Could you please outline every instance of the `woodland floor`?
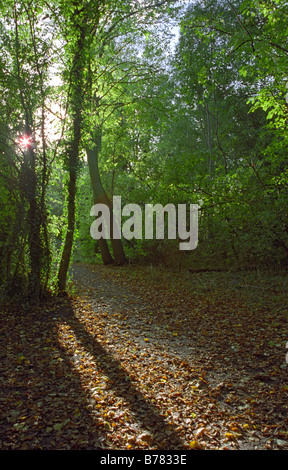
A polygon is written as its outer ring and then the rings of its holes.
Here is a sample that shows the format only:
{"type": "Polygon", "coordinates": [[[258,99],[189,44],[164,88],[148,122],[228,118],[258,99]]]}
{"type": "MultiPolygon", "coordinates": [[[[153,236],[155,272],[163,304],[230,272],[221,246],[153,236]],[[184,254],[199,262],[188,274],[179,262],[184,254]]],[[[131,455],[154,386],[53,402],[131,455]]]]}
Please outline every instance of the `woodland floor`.
{"type": "Polygon", "coordinates": [[[93,449],[224,450],[273,450],[288,449],[288,370],[286,360],[288,333],[287,315],[288,283],[286,274],[255,271],[208,273],[173,272],[159,268],[130,266],[118,268],[78,264],[73,266],[74,288],[69,296],[51,299],[41,306],[16,306],[12,301],[2,305],[0,320],[0,357],[1,361],[0,394],[1,419],[0,426],[0,450],[60,450],[93,449]]]}

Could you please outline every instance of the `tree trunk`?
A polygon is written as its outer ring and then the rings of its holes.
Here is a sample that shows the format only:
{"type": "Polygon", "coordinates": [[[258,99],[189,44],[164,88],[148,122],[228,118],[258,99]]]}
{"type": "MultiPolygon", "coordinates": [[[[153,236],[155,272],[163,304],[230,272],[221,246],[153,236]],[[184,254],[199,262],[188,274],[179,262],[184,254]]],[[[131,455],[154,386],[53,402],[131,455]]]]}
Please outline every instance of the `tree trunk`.
{"type": "Polygon", "coordinates": [[[114,260],[110,252],[107,241],[104,239],[102,238],[98,240],[99,244],[102,260],[104,265],[107,265],[114,264],[114,260]]]}
{"type": "Polygon", "coordinates": [[[24,163],[25,167],[24,172],[25,176],[26,196],[28,201],[29,207],[27,215],[28,236],[29,254],[30,267],[29,278],[29,293],[36,301],[40,297],[42,288],[41,281],[42,253],[41,228],[41,212],[37,201],[36,190],[35,154],[32,148],[27,150],[26,160],[24,163]]]}
{"type": "MultiPolygon", "coordinates": [[[[75,201],[77,184],[76,183],[77,171],[75,167],[70,167],[69,172],[68,195],[68,203],[67,228],[64,246],[62,254],[59,268],[58,273],[58,290],[61,292],[65,291],[66,287],[67,277],[69,267],[72,251],[74,234],[75,220],[75,201]]],[[[74,156],[72,154],[70,160],[76,158],[76,151],[74,156]]],[[[71,151],[71,153],[75,153],[71,151]]]]}
{"type": "MultiPolygon", "coordinates": [[[[101,147],[101,131],[97,130],[96,136],[94,138],[94,147],[91,149],[87,148],[86,150],[90,175],[94,199],[94,204],[104,204],[108,206],[110,210],[110,231],[113,254],[116,264],[119,265],[127,264],[127,261],[121,239],[113,238],[113,205],[105,191],[102,184],[99,171],[98,158],[101,147]]],[[[114,261],[110,254],[107,242],[105,239],[100,239],[99,243],[102,259],[104,264],[109,264],[114,261]]]]}
{"type": "Polygon", "coordinates": [[[68,185],[67,230],[62,255],[58,272],[58,290],[61,292],[65,291],[69,266],[72,252],[75,226],[75,202],[77,186],[77,172],[79,160],[79,151],[81,136],[83,101],[83,82],[84,60],[83,55],[85,35],[85,30],[81,26],[79,33],[79,37],[75,46],[75,51],[71,75],[71,104],[72,124],[73,134],[72,141],[68,150],[68,166],[69,178],[68,185]]]}

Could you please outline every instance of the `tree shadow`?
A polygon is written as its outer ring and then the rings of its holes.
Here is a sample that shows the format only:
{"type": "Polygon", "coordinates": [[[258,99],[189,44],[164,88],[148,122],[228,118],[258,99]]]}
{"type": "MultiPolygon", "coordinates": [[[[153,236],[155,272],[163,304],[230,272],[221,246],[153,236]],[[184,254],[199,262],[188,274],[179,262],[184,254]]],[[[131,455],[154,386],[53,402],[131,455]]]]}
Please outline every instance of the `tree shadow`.
{"type": "Polygon", "coordinates": [[[43,304],[39,310],[34,307],[30,310],[18,306],[12,307],[2,316],[0,324],[3,333],[0,343],[1,369],[0,398],[1,415],[0,434],[0,450],[70,450],[101,449],[106,439],[107,432],[104,426],[91,416],[85,405],[87,401],[79,376],[75,372],[70,356],[60,344],[58,324],[54,316],[60,316],[61,312],[54,303],[51,309],[49,304],[43,304]]]}
{"type": "MultiPolygon", "coordinates": [[[[181,439],[157,409],[137,388],[131,381],[127,380],[127,374],[120,362],[93,337],[77,317],[70,298],[64,298],[53,302],[38,309],[34,308],[19,315],[19,308],[5,312],[0,323],[1,330],[5,332],[0,343],[1,368],[0,399],[1,413],[0,436],[1,449],[10,450],[30,450],[34,449],[49,450],[91,450],[110,449],[113,442],[113,429],[107,429],[103,420],[89,409],[89,391],[83,387],[83,382],[75,367],[71,354],[64,343],[59,340],[59,327],[67,326],[84,349],[92,355],[99,371],[109,378],[109,385],[114,394],[123,399],[140,427],[147,429],[152,437],[149,445],[155,449],[185,449],[181,439]]],[[[125,440],[122,436],[118,449],[125,448],[125,440]]],[[[107,402],[105,409],[110,408],[107,402]]]]}
{"type": "Polygon", "coordinates": [[[62,315],[62,319],[74,332],[77,338],[85,349],[89,351],[93,356],[102,373],[106,375],[109,379],[109,386],[119,397],[123,398],[128,405],[130,410],[134,416],[136,421],[150,433],[152,440],[150,444],[153,448],[163,449],[164,444],[166,449],[185,449],[186,447],[180,436],[171,427],[156,407],[152,404],[150,400],[143,396],[142,392],[133,384],[121,362],[114,357],[109,351],[106,350],[94,336],[90,334],[76,316],[71,303],[70,308],[66,309],[65,316],[62,315]]]}

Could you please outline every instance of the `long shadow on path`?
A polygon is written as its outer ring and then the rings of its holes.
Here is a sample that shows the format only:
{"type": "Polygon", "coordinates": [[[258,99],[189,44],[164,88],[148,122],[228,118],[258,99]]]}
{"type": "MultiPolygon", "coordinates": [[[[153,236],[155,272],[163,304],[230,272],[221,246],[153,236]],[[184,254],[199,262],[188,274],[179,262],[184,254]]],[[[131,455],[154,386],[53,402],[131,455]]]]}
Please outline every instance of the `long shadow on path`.
{"type": "MultiPolygon", "coordinates": [[[[0,343],[1,371],[0,392],[1,419],[0,428],[0,449],[14,450],[21,449],[25,450],[40,449],[52,450],[77,449],[88,450],[111,449],[112,442],[119,442],[113,434],[114,429],[108,431],[100,418],[109,408],[109,403],[102,402],[103,410],[98,408],[99,413],[95,413],[87,407],[91,402],[91,394],[89,388],[83,386],[83,382],[73,362],[73,344],[62,340],[59,334],[59,327],[71,332],[81,346],[92,356],[97,367],[97,373],[102,374],[109,378],[109,386],[115,396],[121,398],[137,423],[137,428],[147,430],[152,437],[150,445],[154,449],[186,449],[181,438],[156,408],[137,388],[131,381],[127,381],[127,374],[120,361],[101,345],[76,316],[80,311],[75,309],[70,298],[65,298],[39,308],[21,312],[19,308],[6,310],[0,319],[0,329],[3,333],[0,343]]],[[[120,426],[121,438],[117,449],[127,449],[127,442],[125,438],[126,428],[120,426]]],[[[91,380],[93,386],[93,376],[91,380]]]]}
{"type": "Polygon", "coordinates": [[[124,398],[135,418],[139,423],[143,427],[154,437],[151,443],[152,447],[160,449],[184,449],[186,448],[180,436],[171,427],[153,404],[146,398],[143,395],[131,381],[127,379],[127,374],[120,361],[116,359],[93,337],[75,315],[72,304],[60,318],[73,330],[75,335],[85,349],[89,351],[93,356],[102,373],[109,377],[110,386],[118,396],[124,398]]]}
{"type": "Polygon", "coordinates": [[[63,309],[57,300],[55,309],[55,302],[42,305],[41,308],[28,308],[10,305],[1,311],[0,320],[1,337],[0,342],[0,355],[1,359],[0,368],[0,450],[57,450],[100,449],[106,441],[107,433],[103,424],[91,416],[87,408],[87,397],[83,389],[80,378],[76,372],[68,352],[59,340],[59,324],[54,317],[61,316],[63,309]]]}

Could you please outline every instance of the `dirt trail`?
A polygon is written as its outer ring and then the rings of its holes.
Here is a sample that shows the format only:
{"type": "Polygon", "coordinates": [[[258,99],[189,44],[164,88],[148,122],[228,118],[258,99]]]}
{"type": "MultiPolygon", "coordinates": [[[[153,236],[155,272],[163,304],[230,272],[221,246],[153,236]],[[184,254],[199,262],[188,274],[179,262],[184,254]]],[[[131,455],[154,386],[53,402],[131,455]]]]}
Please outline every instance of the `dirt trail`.
{"type": "MultiPolygon", "coordinates": [[[[185,299],[184,305],[175,293],[171,296],[156,291],[145,290],[145,282],[137,289],[137,282],[133,284],[125,280],[125,272],[115,275],[115,271],[107,271],[103,266],[91,267],[76,265],[74,269],[74,281],[79,296],[85,297],[93,312],[103,320],[103,326],[110,350],[125,366],[137,385],[148,393],[147,384],[150,388],[150,396],[164,415],[168,416],[174,428],[178,429],[187,448],[204,448],[255,449],[288,448],[287,440],[286,381],[287,371],[283,371],[284,353],[279,363],[279,350],[269,350],[259,335],[259,323],[255,322],[255,312],[247,312],[247,305],[238,304],[239,311],[231,310],[231,305],[225,306],[221,298],[215,302],[195,297],[185,299]],[[248,327],[251,336],[246,335],[248,327]],[[251,323],[255,328],[251,332],[251,323]]],[[[275,321],[285,321],[280,313],[275,321]]],[[[260,326],[264,318],[259,318],[260,326]]],[[[273,331],[273,341],[277,340],[273,331]]]]}
{"type": "Polygon", "coordinates": [[[39,305],[7,303],[1,307],[0,324],[0,404],[1,408],[0,449],[97,450],[149,450],[288,449],[288,426],[287,403],[288,387],[285,345],[288,337],[286,278],[240,278],[238,288],[226,273],[207,273],[194,276],[178,275],[165,269],[126,267],[121,268],[75,264],[72,269],[72,291],[68,296],[52,297],[39,305]]]}
{"type": "Polygon", "coordinates": [[[194,349],[190,338],[178,336],[171,329],[166,328],[171,320],[175,320],[175,313],[170,309],[164,309],[163,316],[159,321],[159,306],[150,303],[148,299],[135,289],[127,284],[121,285],[109,277],[102,266],[93,269],[88,266],[78,264],[73,266],[73,280],[77,294],[86,299],[92,307],[95,313],[103,314],[103,309],[109,320],[109,327],[114,328],[125,328],[129,333],[130,339],[136,338],[139,345],[145,348],[154,346],[172,354],[176,354],[184,360],[191,355],[191,351],[194,349]]]}

